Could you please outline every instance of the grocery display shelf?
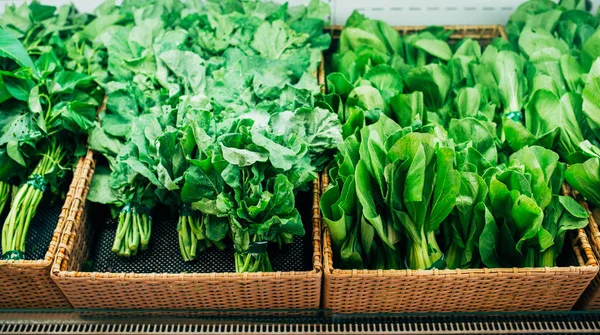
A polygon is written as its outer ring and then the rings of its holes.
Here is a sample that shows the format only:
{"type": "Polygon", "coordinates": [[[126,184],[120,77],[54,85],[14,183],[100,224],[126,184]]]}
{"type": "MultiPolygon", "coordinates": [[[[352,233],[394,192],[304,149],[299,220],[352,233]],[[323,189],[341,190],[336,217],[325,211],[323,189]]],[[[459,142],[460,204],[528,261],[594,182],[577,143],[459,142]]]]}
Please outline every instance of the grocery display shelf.
{"type": "Polygon", "coordinates": [[[374,334],[575,334],[598,333],[600,329],[600,312],[576,312],[486,313],[458,314],[448,313],[365,315],[335,315],[323,310],[289,311],[190,311],[110,310],[0,310],[0,334],[200,334],[374,334]]]}

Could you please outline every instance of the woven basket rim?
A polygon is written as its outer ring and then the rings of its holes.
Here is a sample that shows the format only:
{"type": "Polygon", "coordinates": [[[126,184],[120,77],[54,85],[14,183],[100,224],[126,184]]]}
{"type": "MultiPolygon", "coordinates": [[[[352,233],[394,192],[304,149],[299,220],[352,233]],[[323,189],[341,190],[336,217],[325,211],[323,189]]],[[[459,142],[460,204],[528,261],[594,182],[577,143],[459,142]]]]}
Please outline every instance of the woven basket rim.
{"type": "MultiPolygon", "coordinates": [[[[61,239],[57,254],[51,269],[51,277],[55,280],[109,280],[120,281],[125,280],[134,281],[138,280],[143,281],[153,280],[168,281],[211,280],[232,280],[237,281],[241,280],[280,279],[321,279],[323,274],[322,235],[320,204],[320,180],[321,174],[317,172],[317,178],[313,181],[312,238],[313,253],[312,260],[312,269],[305,271],[282,271],[272,272],[238,273],[229,272],[221,273],[124,273],[67,271],[61,269],[66,267],[70,253],[74,243],[73,228],[75,224],[81,224],[75,220],[81,220],[82,216],[77,217],[77,212],[84,210],[87,197],[87,193],[95,165],[94,152],[89,150],[83,161],[88,162],[92,173],[83,175],[78,183],[77,192],[74,197],[78,201],[74,201],[68,215],[63,235],[61,239]]],[[[317,79],[323,90],[325,82],[324,71],[324,55],[314,75],[317,79]]],[[[105,108],[106,100],[101,108],[105,108]]]]}
{"type": "MultiPolygon", "coordinates": [[[[508,39],[506,33],[504,25],[487,24],[489,25],[439,25],[439,27],[444,27],[445,30],[455,30],[456,32],[449,37],[454,39],[466,37],[476,37],[481,38],[484,36],[484,32],[491,31],[496,32],[490,35],[495,35],[495,37],[499,36],[504,39],[508,39]],[[479,34],[475,33],[475,31],[479,31],[479,34]],[[474,32],[471,34],[468,32],[474,32]]],[[[420,31],[430,26],[420,25],[410,26],[400,25],[391,27],[399,32],[420,31]]],[[[329,25],[324,28],[324,31],[335,32],[337,33],[342,31],[344,27],[343,25],[329,25]]],[[[338,37],[332,34],[334,39],[338,37]]]]}

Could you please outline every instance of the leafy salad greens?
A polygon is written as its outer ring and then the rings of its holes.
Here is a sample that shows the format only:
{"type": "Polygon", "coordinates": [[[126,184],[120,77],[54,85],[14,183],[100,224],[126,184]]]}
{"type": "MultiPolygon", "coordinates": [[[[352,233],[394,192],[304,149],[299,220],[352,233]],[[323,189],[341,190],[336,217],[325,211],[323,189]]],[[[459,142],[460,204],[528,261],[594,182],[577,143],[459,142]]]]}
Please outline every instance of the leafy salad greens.
{"type": "Polygon", "coordinates": [[[100,126],[95,128],[90,137],[90,148],[106,157],[108,166],[98,168],[93,179],[88,198],[92,201],[110,205],[119,220],[113,251],[124,256],[131,256],[148,247],[152,225],[150,212],[159,203],[176,209],[179,213],[178,227],[180,251],[185,261],[192,261],[207,247],[226,248],[231,241],[236,252],[236,272],[272,271],[266,248],[269,241],[281,245],[293,242],[293,236],[304,235],[304,227],[294,200],[297,191],[305,189],[327,162],[342,139],[340,124],[336,114],[318,106],[313,96],[320,91],[314,74],[321,59],[321,52],[329,47],[330,37],[322,32],[329,7],[314,0],[308,6],[290,7],[269,2],[209,1],[205,3],[170,1],[124,1],[120,7],[108,2],[98,8],[95,18],[85,29],[98,34],[89,34],[86,44],[108,55],[106,72],[97,79],[107,93],[106,110],[100,114],[100,126]]]}
{"type": "Polygon", "coordinates": [[[576,1],[553,2],[534,0],[519,6],[507,25],[509,40],[495,39],[484,49],[476,40],[465,38],[456,42],[449,40],[452,32],[436,27],[429,27],[417,33],[401,36],[386,23],[368,19],[355,11],[341,33],[336,53],[332,56],[332,71],[327,77],[327,92],[318,99],[336,113],[342,122],[343,142],[329,171],[330,185],[322,197],[321,208],[332,238],[336,266],[353,269],[405,269],[500,267],[553,267],[562,250],[567,231],[586,227],[589,213],[562,188],[565,180],[593,203],[598,189],[598,144],[593,123],[599,104],[593,93],[596,66],[594,61],[600,54],[596,39],[599,20],[576,1]]]}
{"type": "Polygon", "coordinates": [[[72,5],[59,8],[34,3],[8,6],[0,21],[0,211],[7,205],[12,193],[10,208],[3,226],[2,235],[2,258],[18,260],[24,258],[26,236],[32,219],[44,197],[59,196],[63,191],[64,183],[78,156],[85,154],[86,136],[93,126],[96,112],[104,93],[94,82],[92,60],[97,56],[93,51],[80,46],[79,42],[81,30],[90,20],[90,16],[78,14],[72,5]]]}
{"type": "Polygon", "coordinates": [[[568,231],[586,227],[589,213],[569,195],[564,181],[595,207],[600,207],[600,18],[586,10],[584,0],[531,0],[518,7],[506,25],[508,40],[494,39],[484,46],[470,37],[457,41],[442,27],[431,27],[404,37],[384,22],[369,19],[355,11],[342,30],[327,78],[327,93],[322,93],[314,74],[332,38],[323,32],[330,7],[316,0],[297,8],[272,2],[224,1],[125,0],[119,6],[108,0],[92,14],[79,14],[73,6],[53,7],[37,3],[7,6],[0,22],[0,210],[9,208],[2,235],[3,259],[23,259],[27,231],[41,201],[60,195],[75,158],[86,153],[86,145],[102,157],[91,183],[88,199],[109,206],[118,223],[112,250],[120,256],[133,256],[150,246],[153,208],[161,205],[177,213],[180,252],[185,261],[193,261],[205,248],[235,248],[236,272],[272,271],[266,247],[270,242],[281,246],[306,233],[294,200],[328,163],[331,183],[321,200],[321,210],[332,237],[336,264],[344,268],[403,269],[556,266],[568,231]]]}

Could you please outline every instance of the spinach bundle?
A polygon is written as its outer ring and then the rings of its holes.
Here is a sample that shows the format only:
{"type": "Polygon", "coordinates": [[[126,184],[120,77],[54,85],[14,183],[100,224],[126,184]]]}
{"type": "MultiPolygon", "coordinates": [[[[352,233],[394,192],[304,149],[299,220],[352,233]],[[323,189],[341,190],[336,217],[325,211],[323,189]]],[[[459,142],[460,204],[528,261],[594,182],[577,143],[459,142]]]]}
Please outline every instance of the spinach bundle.
{"type": "MultiPolygon", "coordinates": [[[[326,163],[341,137],[339,120],[328,108],[316,108],[313,96],[319,89],[314,76],[322,51],[329,47],[330,37],[322,33],[329,7],[316,1],[294,8],[267,2],[255,3],[210,1],[205,4],[158,1],[149,6],[126,2],[120,7],[108,4],[98,11],[97,22],[110,22],[111,26],[90,43],[106,49],[108,56],[108,71],[105,80],[108,96],[106,113],[101,115],[102,128],[92,135],[89,147],[109,157],[118,157],[117,150],[108,150],[106,143],[143,143],[147,150],[146,173],[136,171],[148,187],[142,188],[154,204],[161,203],[179,211],[178,227],[180,251],[185,261],[193,261],[203,249],[214,245],[223,250],[231,238],[236,252],[236,271],[272,271],[266,248],[268,242],[291,243],[295,235],[304,235],[304,227],[294,201],[295,193],[306,186],[326,163]],[[131,134],[131,124],[147,117],[157,121],[161,130],[157,136],[148,136],[148,123],[137,141],[131,134]],[[127,37],[138,42],[133,50],[127,37]],[[109,19],[117,14],[124,14],[118,21],[109,19]]],[[[121,207],[125,202],[121,197],[101,198],[100,181],[92,183],[90,200],[121,207]]],[[[111,163],[111,179],[119,175],[111,163]]],[[[111,181],[112,193],[120,194],[111,181]]]]}
{"type": "Polygon", "coordinates": [[[495,168],[498,164],[498,154],[496,144],[495,124],[488,121],[479,120],[472,117],[451,120],[448,132],[448,137],[454,141],[456,153],[455,163],[460,175],[460,185],[456,199],[456,205],[448,220],[448,225],[443,226],[446,230],[444,235],[446,243],[446,266],[451,269],[476,267],[480,266],[479,245],[479,238],[486,222],[489,218],[490,214],[487,208],[489,187],[484,178],[487,170],[495,168]]]}
{"type": "Polygon", "coordinates": [[[340,152],[336,156],[337,165],[330,170],[331,185],[322,197],[321,206],[325,221],[330,229],[334,248],[340,252],[336,254],[344,267],[361,268],[370,266],[378,268],[398,268],[401,264],[395,245],[399,241],[401,228],[398,217],[390,209],[379,213],[378,209],[387,209],[386,204],[392,201],[392,187],[388,187],[383,171],[387,161],[385,144],[393,133],[402,129],[384,115],[378,122],[365,128],[360,133],[347,137],[339,147],[340,152]],[[369,146],[377,146],[379,154],[371,156],[369,152],[369,146]],[[360,141],[364,135],[364,142],[360,141]],[[361,153],[365,155],[361,159],[361,153]]]}
{"type": "Polygon", "coordinates": [[[227,236],[229,229],[226,217],[218,214],[216,202],[208,199],[217,199],[222,189],[223,183],[219,181],[215,174],[215,166],[211,163],[212,149],[209,139],[213,132],[210,125],[214,124],[211,113],[201,108],[201,103],[183,100],[177,109],[177,123],[156,140],[159,151],[158,175],[167,193],[160,197],[164,203],[175,205],[179,209],[178,230],[181,255],[185,261],[193,261],[199,253],[214,245],[222,250],[226,247],[224,240],[227,236]],[[207,197],[205,192],[210,192],[211,196],[207,197]],[[206,209],[205,214],[199,209],[206,209]]]}
{"type": "Polygon", "coordinates": [[[110,169],[100,166],[95,173],[91,183],[88,198],[92,201],[110,205],[114,216],[118,216],[118,225],[112,251],[121,256],[128,256],[137,255],[138,249],[145,250],[150,240],[152,220],[150,215],[151,209],[158,203],[157,190],[163,186],[156,176],[154,167],[157,156],[154,142],[164,130],[156,115],[145,114],[130,122],[129,137],[127,141],[121,141],[109,137],[102,130],[98,129],[91,134],[90,147],[102,153],[108,160],[110,169]]]}
{"type": "MultiPolygon", "coordinates": [[[[16,191],[3,227],[2,240],[3,257],[9,259],[22,259],[25,248],[25,240],[30,224],[48,188],[53,194],[60,194],[68,170],[72,168],[76,158],[85,152],[85,137],[94,124],[96,109],[103,93],[93,83],[94,77],[72,61],[75,56],[81,54],[70,49],[89,17],[77,14],[73,6],[63,6],[55,17],[56,7],[43,6],[35,2],[29,5],[24,4],[19,7],[9,6],[0,21],[3,27],[0,31],[2,41],[0,66],[2,70],[1,92],[2,120],[2,135],[0,142],[3,164],[2,175],[0,179],[4,183],[23,178],[24,174],[29,174],[25,182],[16,191]]],[[[9,188],[3,184],[0,199],[6,201],[9,188]]]]}
{"type": "Polygon", "coordinates": [[[425,269],[439,266],[443,259],[443,254],[436,241],[436,232],[454,208],[460,184],[460,175],[454,168],[454,149],[446,147],[442,147],[435,137],[412,133],[402,138],[391,147],[392,159],[393,163],[396,167],[392,172],[393,188],[402,193],[395,196],[394,209],[407,235],[407,261],[409,269],[425,269]],[[394,161],[395,154],[398,159],[394,161]]]}

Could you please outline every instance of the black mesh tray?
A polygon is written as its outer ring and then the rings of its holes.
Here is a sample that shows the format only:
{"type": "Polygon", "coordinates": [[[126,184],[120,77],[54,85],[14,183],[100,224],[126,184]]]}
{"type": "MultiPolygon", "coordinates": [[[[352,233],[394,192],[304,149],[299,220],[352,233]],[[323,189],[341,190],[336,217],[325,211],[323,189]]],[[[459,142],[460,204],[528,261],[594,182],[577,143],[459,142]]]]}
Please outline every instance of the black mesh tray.
{"type": "MultiPolygon", "coordinates": [[[[58,222],[59,217],[62,209],[62,200],[53,203],[49,203],[42,201],[30,225],[26,239],[25,260],[43,260],[48,249],[58,222]]],[[[5,207],[4,211],[0,216],[0,227],[4,227],[4,223],[9,210],[9,203],[5,207]]],[[[4,253],[0,244],[0,254],[4,253]]]]}
{"type": "MultiPolygon", "coordinates": [[[[153,221],[152,233],[148,249],[139,253],[135,256],[128,258],[118,256],[111,251],[118,220],[111,218],[109,208],[103,205],[91,204],[89,211],[88,219],[94,228],[95,234],[90,259],[84,266],[83,271],[122,273],[192,273],[235,272],[234,259],[234,250],[229,246],[226,250],[221,251],[213,247],[199,254],[196,260],[189,262],[184,262],[181,256],[178,243],[177,222],[177,215],[169,213],[169,209],[165,207],[157,207],[152,214],[153,221]]],[[[270,246],[268,252],[274,271],[312,271],[312,194],[308,192],[302,192],[296,196],[296,205],[301,214],[306,233],[303,237],[296,237],[293,244],[286,245],[281,249],[274,245],[270,246]]]]}

